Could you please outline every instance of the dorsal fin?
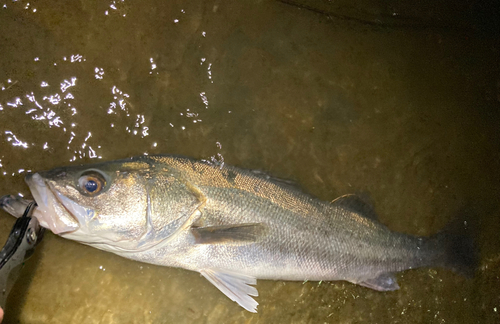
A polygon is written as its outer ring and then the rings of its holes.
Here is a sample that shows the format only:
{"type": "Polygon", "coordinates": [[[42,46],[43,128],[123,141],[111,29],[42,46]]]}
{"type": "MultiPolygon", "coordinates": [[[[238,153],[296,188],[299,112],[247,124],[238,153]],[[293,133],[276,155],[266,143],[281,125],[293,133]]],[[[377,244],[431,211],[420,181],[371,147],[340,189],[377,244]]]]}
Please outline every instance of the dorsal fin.
{"type": "Polygon", "coordinates": [[[378,217],[372,205],[367,202],[363,199],[357,195],[353,194],[349,194],[347,195],[341,196],[330,202],[334,205],[338,207],[343,208],[372,220],[377,220],[378,222],[378,217]]]}
{"type": "Polygon", "coordinates": [[[293,187],[291,188],[295,189],[300,189],[300,186],[296,182],[292,180],[275,177],[263,171],[257,170],[248,170],[251,172],[255,175],[259,176],[265,179],[280,185],[293,187]]]}

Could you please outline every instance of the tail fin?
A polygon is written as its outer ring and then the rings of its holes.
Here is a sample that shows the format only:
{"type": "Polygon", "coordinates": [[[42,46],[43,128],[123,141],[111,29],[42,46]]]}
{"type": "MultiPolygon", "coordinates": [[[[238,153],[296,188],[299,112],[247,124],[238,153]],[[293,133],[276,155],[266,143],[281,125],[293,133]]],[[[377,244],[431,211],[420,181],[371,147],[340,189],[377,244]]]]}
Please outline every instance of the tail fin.
{"type": "Polygon", "coordinates": [[[442,231],[432,237],[431,240],[442,252],[437,262],[439,265],[452,270],[468,277],[473,277],[478,264],[478,251],[473,239],[475,232],[475,227],[472,223],[478,218],[468,213],[466,217],[464,213],[458,217],[442,231]]]}

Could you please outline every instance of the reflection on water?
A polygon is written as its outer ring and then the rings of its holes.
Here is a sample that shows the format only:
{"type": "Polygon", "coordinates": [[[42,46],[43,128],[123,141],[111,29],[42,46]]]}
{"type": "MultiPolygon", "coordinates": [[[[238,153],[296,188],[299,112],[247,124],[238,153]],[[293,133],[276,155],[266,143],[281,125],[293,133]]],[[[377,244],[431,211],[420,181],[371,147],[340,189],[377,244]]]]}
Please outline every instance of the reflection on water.
{"type": "MultiPolygon", "coordinates": [[[[173,153],[271,172],[277,176],[294,179],[308,191],[326,200],[351,192],[369,192],[382,221],[393,230],[425,236],[440,230],[464,205],[474,206],[480,225],[481,266],[475,279],[466,279],[445,270],[423,269],[398,274],[401,291],[380,293],[341,282],[259,282],[259,314],[245,312],[196,273],[134,262],[47,234],[9,299],[6,321],[28,323],[231,323],[235,322],[338,323],[499,323],[500,248],[498,213],[499,180],[498,125],[499,88],[498,39],[487,33],[478,33],[454,16],[423,29],[428,20],[396,20],[371,18],[386,9],[399,17],[406,8],[377,8],[368,0],[365,12],[354,19],[342,19],[354,8],[335,14],[342,7],[316,8],[313,1],[299,1],[301,10],[290,2],[146,1],[139,3],[124,1],[3,1],[0,12],[1,37],[0,76],[0,194],[30,194],[22,179],[26,173],[51,167],[145,154],[173,153]]],[[[14,220],[3,213],[0,224],[0,240],[6,239],[14,220]]]]}

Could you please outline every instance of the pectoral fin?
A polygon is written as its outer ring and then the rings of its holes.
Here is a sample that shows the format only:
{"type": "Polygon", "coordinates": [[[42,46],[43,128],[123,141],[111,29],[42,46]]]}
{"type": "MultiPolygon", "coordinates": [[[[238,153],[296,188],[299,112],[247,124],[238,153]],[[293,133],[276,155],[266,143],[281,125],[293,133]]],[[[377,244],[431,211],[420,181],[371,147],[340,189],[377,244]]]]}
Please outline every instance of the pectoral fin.
{"type": "Polygon", "coordinates": [[[383,273],[376,277],[359,282],[354,282],[357,284],[369,288],[379,291],[391,291],[398,290],[399,286],[396,279],[393,274],[389,273],[383,273]]]}
{"type": "Polygon", "coordinates": [[[248,311],[255,313],[258,311],[256,310],[258,303],[250,296],[258,296],[258,292],[256,288],[251,286],[256,284],[256,278],[250,276],[242,275],[238,273],[217,269],[204,269],[199,272],[228,297],[232,300],[236,302],[242,307],[248,311]]]}
{"type": "Polygon", "coordinates": [[[253,224],[244,224],[230,225],[216,226],[193,228],[191,230],[197,244],[208,244],[225,243],[246,244],[255,242],[265,233],[265,226],[259,223],[253,224]]]}

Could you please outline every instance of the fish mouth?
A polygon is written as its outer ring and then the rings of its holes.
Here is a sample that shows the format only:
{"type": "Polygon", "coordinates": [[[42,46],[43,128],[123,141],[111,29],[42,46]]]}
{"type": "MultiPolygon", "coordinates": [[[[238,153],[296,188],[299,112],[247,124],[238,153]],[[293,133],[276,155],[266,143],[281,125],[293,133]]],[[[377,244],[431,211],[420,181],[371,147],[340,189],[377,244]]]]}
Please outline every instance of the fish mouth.
{"type": "Polygon", "coordinates": [[[33,196],[38,206],[37,208],[38,212],[33,215],[37,218],[41,226],[48,228],[56,234],[63,234],[69,232],[74,232],[80,228],[80,223],[78,218],[73,211],[76,207],[71,208],[72,206],[77,204],[64,196],[58,191],[38,173],[26,176],[25,180],[28,185],[33,196]]]}

